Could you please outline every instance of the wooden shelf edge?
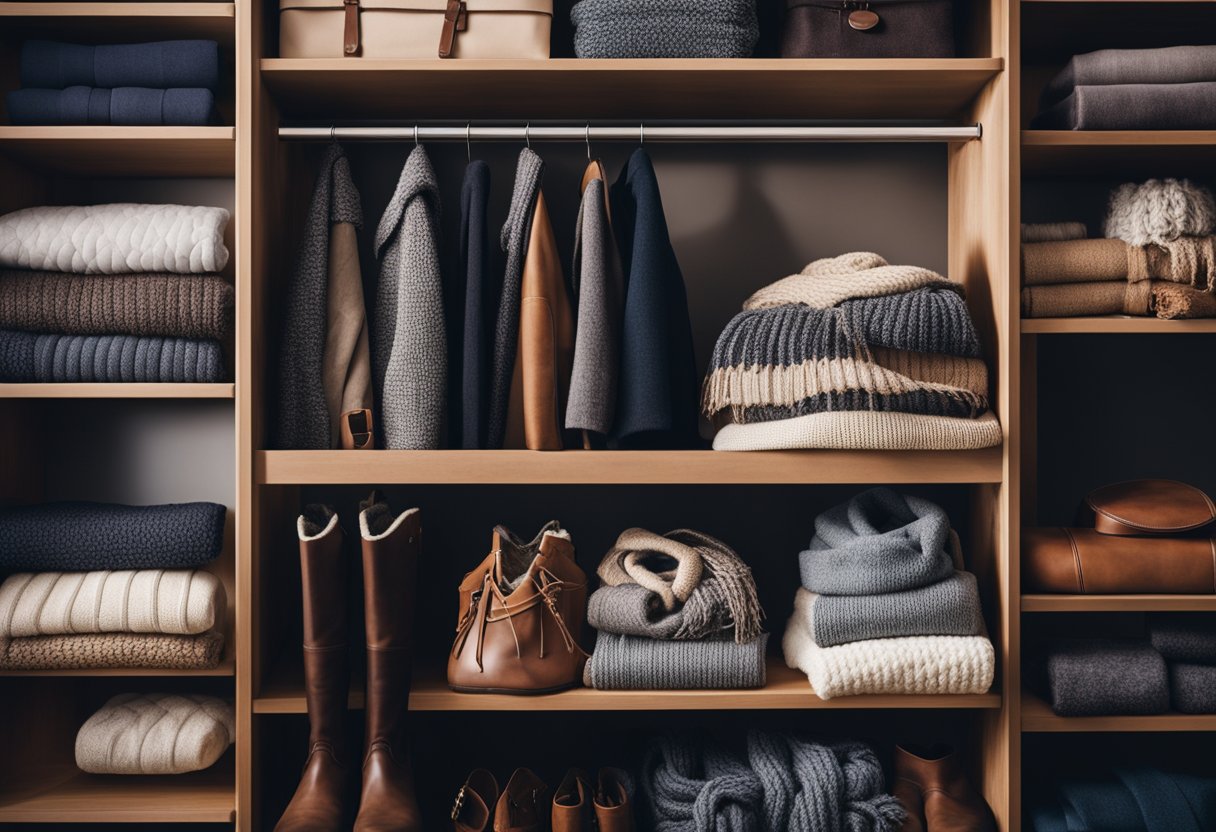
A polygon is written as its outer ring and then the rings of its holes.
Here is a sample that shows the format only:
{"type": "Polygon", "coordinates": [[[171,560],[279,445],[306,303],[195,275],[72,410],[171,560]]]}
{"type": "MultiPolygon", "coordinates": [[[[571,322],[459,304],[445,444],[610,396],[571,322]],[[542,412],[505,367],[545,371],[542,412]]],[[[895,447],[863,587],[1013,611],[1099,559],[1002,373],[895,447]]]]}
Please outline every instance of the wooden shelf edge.
{"type": "Polygon", "coordinates": [[[1216,319],[1168,320],[1144,317],[1112,316],[1106,317],[1049,318],[1022,319],[1020,331],[1024,334],[1183,334],[1216,333],[1216,319]]]}
{"type": "Polygon", "coordinates": [[[1197,130],[1084,131],[1078,130],[1022,130],[1021,141],[1023,147],[1083,148],[1088,147],[1134,147],[1211,145],[1216,144],[1216,131],[1197,130]]]}
{"type": "Polygon", "coordinates": [[[1140,716],[1114,716],[1064,717],[1056,715],[1045,700],[1032,692],[1024,691],[1022,695],[1022,719],[1021,728],[1023,733],[1064,733],[1099,732],[1116,733],[1171,732],[1216,732],[1216,715],[1192,715],[1173,712],[1160,715],[1140,716]]]}
{"type": "Polygon", "coordinates": [[[295,72],[423,72],[472,73],[488,71],[586,73],[613,71],[638,71],[703,73],[727,70],[742,72],[888,72],[892,71],[917,72],[1000,73],[1004,68],[1004,58],[828,59],[738,58],[734,59],[670,58],[599,58],[595,59],[555,58],[543,60],[471,60],[457,61],[434,59],[377,59],[354,61],[337,57],[323,59],[261,58],[260,67],[263,72],[288,74],[295,72]]]}
{"type": "Polygon", "coordinates": [[[1021,597],[1021,608],[1022,612],[1139,612],[1162,611],[1216,611],[1216,595],[1161,595],[1157,594],[1135,595],[1070,595],[1028,594],[1021,597]]]}
{"type": "Polygon", "coordinates": [[[48,126],[40,125],[0,125],[0,141],[86,141],[92,143],[111,141],[153,140],[158,141],[226,141],[235,143],[236,127],[226,125],[204,126],[137,126],[81,125],[48,126]]]}
{"type": "Polygon", "coordinates": [[[163,678],[181,677],[212,678],[235,677],[235,658],[228,654],[216,668],[197,670],[142,668],[104,668],[82,669],[30,670],[0,670],[0,678],[34,678],[60,677],[75,678],[100,677],[163,678]]]}
{"type": "Polygon", "coordinates": [[[207,384],[158,384],[67,383],[63,384],[0,384],[0,399],[126,399],[133,398],[166,399],[233,399],[235,395],[235,385],[231,383],[207,384]]]}
{"type": "Polygon", "coordinates": [[[150,17],[235,18],[235,3],[222,2],[0,2],[0,16],[15,17],[150,17]]]}

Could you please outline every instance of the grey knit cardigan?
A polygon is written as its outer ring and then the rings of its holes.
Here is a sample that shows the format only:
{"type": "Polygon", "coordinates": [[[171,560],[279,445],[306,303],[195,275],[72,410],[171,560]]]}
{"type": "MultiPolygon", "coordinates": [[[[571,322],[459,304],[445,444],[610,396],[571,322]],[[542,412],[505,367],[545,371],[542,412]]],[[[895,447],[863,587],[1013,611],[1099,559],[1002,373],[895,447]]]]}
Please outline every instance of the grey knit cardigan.
{"type": "Polygon", "coordinates": [[[419,145],[409,154],[395,191],[376,231],[375,250],[380,266],[372,333],[372,364],[385,449],[438,449],[441,445],[446,415],[447,353],[443,291],[439,252],[440,201],[437,181],[425,149],[419,145]]]}

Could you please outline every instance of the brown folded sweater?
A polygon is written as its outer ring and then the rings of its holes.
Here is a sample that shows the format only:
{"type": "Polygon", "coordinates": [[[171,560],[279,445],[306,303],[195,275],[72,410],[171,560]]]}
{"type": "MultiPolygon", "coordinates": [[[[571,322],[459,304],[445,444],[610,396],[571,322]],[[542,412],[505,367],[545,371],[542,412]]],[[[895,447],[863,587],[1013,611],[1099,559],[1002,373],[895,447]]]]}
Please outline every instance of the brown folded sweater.
{"type": "Polygon", "coordinates": [[[1022,308],[1024,316],[1030,318],[1045,318],[1106,315],[1127,315],[1150,316],[1152,298],[1151,281],[1142,281],[1131,283],[1123,281],[1071,283],[1052,285],[1028,286],[1022,289],[1022,308]]]}
{"type": "Polygon", "coordinates": [[[0,639],[0,670],[43,670],[121,668],[166,669],[211,669],[218,665],[222,652],[224,638],[221,633],[211,632],[196,636],[120,633],[40,636],[0,639]]]}
{"type": "Polygon", "coordinates": [[[232,286],[218,275],[182,274],[80,275],[51,272],[10,270],[0,272],[0,329],[82,335],[108,335],[161,336],[224,340],[231,328],[234,291],[232,286]]]}
{"type": "Polygon", "coordinates": [[[1178,319],[1211,318],[1216,317],[1216,294],[1191,287],[1164,281],[1152,281],[1153,304],[1158,317],[1165,319],[1178,319]]]}
{"type": "Polygon", "coordinates": [[[1028,286],[1115,281],[1165,280],[1211,291],[1216,284],[1216,254],[1213,237],[1187,237],[1162,245],[1131,246],[1120,240],[1104,238],[1028,243],[1022,245],[1023,284],[1028,286]]]}

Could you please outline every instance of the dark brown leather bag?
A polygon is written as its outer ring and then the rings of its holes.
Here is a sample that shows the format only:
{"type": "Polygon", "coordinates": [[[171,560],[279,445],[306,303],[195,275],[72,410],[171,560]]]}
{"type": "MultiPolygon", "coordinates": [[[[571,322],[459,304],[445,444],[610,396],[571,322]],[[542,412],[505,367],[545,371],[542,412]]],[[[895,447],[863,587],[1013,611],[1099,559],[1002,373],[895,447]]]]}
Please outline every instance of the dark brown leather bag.
{"type": "Polygon", "coordinates": [[[1216,507],[1204,492],[1187,484],[1170,480],[1136,480],[1104,486],[1090,493],[1083,506],[1080,525],[1093,528],[1101,534],[1133,536],[1174,536],[1187,535],[1212,525],[1216,518],[1216,507]]]}
{"type": "Polygon", "coordinates": [[[547,524],[532,542],[524,543],[502,526],[495,528],[491,553],[460,583],[460,611],[455,641],[449,657],[447,671],[449,687],[459,692],[484,693],[535,694],[559,691],[580,684],[586,655],[580,644],[586,613],[587,577],[574,560],[574,546],[556,521],[547,524]]]}
{"type": "Polygon", "coordinates": [[[788,0],[780,54],[785,58],[931,58],[954,57],[955,51],[952,0],[788,0]]]}

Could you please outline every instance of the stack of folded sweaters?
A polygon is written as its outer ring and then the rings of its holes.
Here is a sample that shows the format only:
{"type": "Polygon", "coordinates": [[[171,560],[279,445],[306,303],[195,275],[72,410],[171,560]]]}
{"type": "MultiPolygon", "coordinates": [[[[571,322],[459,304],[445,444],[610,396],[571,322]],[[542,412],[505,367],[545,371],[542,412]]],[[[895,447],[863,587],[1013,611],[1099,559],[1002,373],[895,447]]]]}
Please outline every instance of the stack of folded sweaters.
{"type": "Polygon", "coordinates": [[[1165,179],[1118,186],[1111,195],[1103,239],[1086,239],[1086,227],[1078,222],[1023,225],[1022,257],[1023,273],[1022,306],[1024,316],[1036,318],[1120,314],[1174,319],[1216,317],[1216,207],[1211,192],[1186,180],[1165,179]]]}
{"type": "Polygon", "coordinates": [[[21,88],[7,93],[7,111],[13,125],[158,125],[199,126],[213,123],[215,110],[214,96],[219,80],[218,46],[214,40],[186,40],[136,44],[82,45],[36,40],[23,43],[20,59],[21,88]]]}
{"type": "Polygon", "coordinates": [[[1216,615],[1200,613],[1161,613],[1148,616],[1148,628],[1151,644],[1168,664],[1171,702],[1173,708],[1182,713],[1205,714],[1216,713],[1216,615]]]}
{"type": "Polygon", "coordinates": [[[855,694],[971,694],[988,692],[996,666],[994,648],[986,636],[975,576],[962,570],[960,545],[943,509],[928,500],[877,487],[817,516],[810,548],[800,554],[801,588],[797,590],[794,610],[782,641],[787,665],[806,673],[816,694],[824,699],[855,694]]]}
{"type": "Polygon", "coordinates": [[[629,529],[622,533],[597,570],[602,586],[588,598],[588,622],[598,631],[595,649],[584,669],[584,684],[599,689],[718,689],[762,687],[765,683],[765,651],[768,635],[761,630],[762,613],[750,570],[730,547],[709,535],[683,529],[660,535],[641,529],[629,529]]]}
{"type": "Polygon", "coordinates": [[[1059,74],[1048,83],[1040,98],[1040,112],[1031,122],[1032,129],[1109,130],[1171,130],[1216,128],[1216,45],[1201,45],[1146,49],[1109,49],[1074,56],[1059,74]]]}
{"type": "Polygon", "coordinates": [[[930,270],[911,266],[892,266],[876,253],[852,253],[811,263],[802,272],[765,287],[751,296],[718,338],[703,388],[702,409],[711,422],[720,425],[712,446],[717,450],[754,450],[800,448],[960,450],[994,446],[1002,442],[1002,430],[989,409],[989,380],[975,328],[963,298],[963,287],[930,270]]]}
{"type": "Polygon", "coordinates": [[[141,507],[92,503],[53,503],[0,509],[0,573],[12,573],[0,586],[0,670],[122,668],[212,669],[222,654],[226,595],[218,577],[198,569],[221,554],[225,517],[225,506],[209,503],[173,504],[141,507]]]}
{"type": "Polygon", "coordinates": [[[0,382],[222,382],[227,376],[222,341],[231,335],[234,289],[220,274],[229,257],[223,238],[230,212],[218,207],[144,204],[31,207],[0,216],[0,382]]]}
{"type": "Polygon", "coordinates": [[[1071,771],[1069,779],[1056,783],[1050,796],[1030,808],[1029,818],[1033,832],[1147,832],[1159,830],[1171,832],[1206,832],[1216,827],[1216,779],[1137,766],[1079,778],[1071,771]]]}

